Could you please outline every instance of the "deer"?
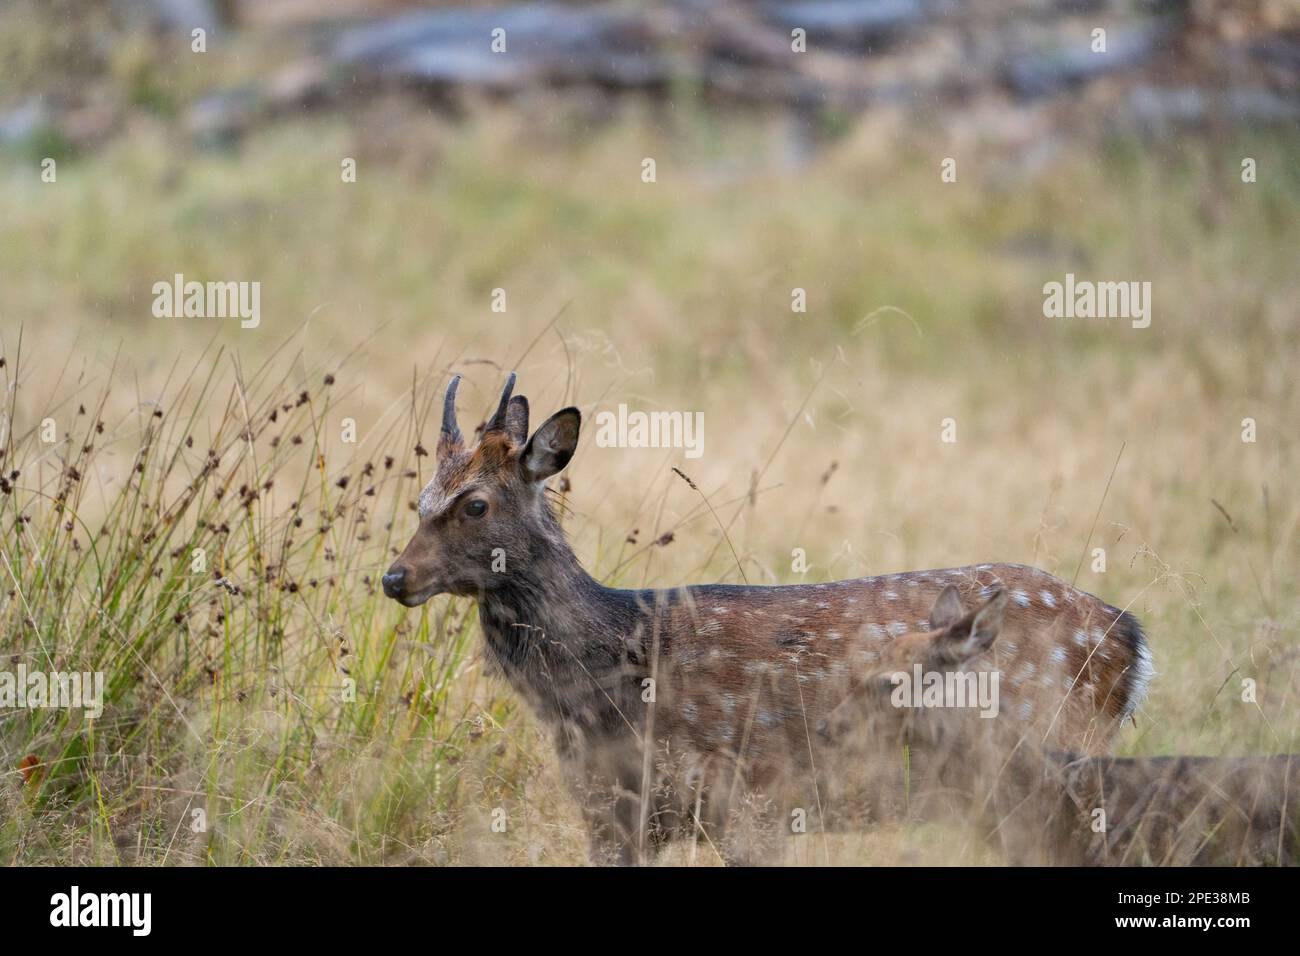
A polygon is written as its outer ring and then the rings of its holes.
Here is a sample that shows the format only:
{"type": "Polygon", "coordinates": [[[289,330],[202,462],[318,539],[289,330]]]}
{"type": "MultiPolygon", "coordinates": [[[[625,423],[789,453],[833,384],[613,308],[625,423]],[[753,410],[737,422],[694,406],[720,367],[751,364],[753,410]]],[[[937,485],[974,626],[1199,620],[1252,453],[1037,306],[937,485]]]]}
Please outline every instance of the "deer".
{"type": "MultiPolygon", "coordinates": [[[[1291,865],[1300,860],[1300,755],[1115,757],[1058,750],[1033,737],[999,708],[997,714],[978,713],[950,692],[937,697],[937,706],[916,706],[915,697],[899,691],[919,673],[933,675],[932,685],[950,689],[991,664],[989,654],[1009,620],[1007,592],[997,588],[973,611],[965,612],[958,590],[949,586],[940,594],[930,615],[931,628],[902,636],[885,649],[877,663],[857,677],[848,694],[817,726],[820,738],[841,748],[898,754],[906,750],[913,813],[927,820],[955,815],[973,821],[1017,865],[1291,865]]],[[[1066,668],[1057,677],[1076,686],[1083,671],[1066,668]]]]}
{"type": "Polygon", "coordinates": [[[1041,570],[1014,564],[990,564],[825,582],[764,586],[716,583],[657,589],[607,587],[587,573],[569,544],[548,494],[547,482],[568,465],[577,448],[582,417],[577,407],[561,408],[529,434],[529,402],[513,392],[516,376],[512,372],[476,443],[467,443],[457,423],[456,398],[461,376],[452,377],[445,393],[433,475],[417,499],[418,527],[381,579],[383,594],[411,609],[442,593],[475,599],[487,659],[552,734],[562,774],[584,809],[593,862],[644,863],[675,833],[709,842],[724,860],[739,861],[747,853],[729,834],[745,807],[758,819],[780,804],[784,791],[807,794],[822,743],[812,729],[849,693],[853,677],[871,667],[902,636],[924,626],[934,598],[950,584],[969,596],[1005,586],[1012,605],[996,658],[1011,676],[1002,696],[1027,729],[1088,752],[1104,752],[1123,720],[1134,715],[1153,673],[1147,641],[1137,618],[1041,570]],[[1042,677],[1059,662],[1087,673],[1070,691],[1042,677]]]}

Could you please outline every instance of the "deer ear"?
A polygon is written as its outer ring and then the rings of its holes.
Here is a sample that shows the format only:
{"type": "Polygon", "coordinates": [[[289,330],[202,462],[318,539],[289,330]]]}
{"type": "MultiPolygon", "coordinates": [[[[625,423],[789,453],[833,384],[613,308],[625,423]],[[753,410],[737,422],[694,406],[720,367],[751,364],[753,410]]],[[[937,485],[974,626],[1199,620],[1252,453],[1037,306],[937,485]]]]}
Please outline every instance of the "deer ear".
{"type": "Polygon", "coordinates": [[[954,585],[949,584],[943,590],[932,609],[929,616],[931,629],[946,628],[958,622],[965,614],[958,590],[954,585]]]}
{"type": "Polygon", "coordinates": [[[960,665],[991,647],[997,637],[1000,630],[1007,601],[1006,591],[999,589],[976,611],[963,617],[934,638],[932,654],[938,664],[960,665]]]}
{"type": "Polygon", "coordinates": [[[521,457],[521,466],[526,477],[533,482],[543,481],[562,470],[571,458],[576,448],[580,426],[580,413],[577,408],[569,407],[557,412],[541,425],[529,440],[521,457]]]}
{"type": "Polygon", "coordinates": [[[523,445],[528,439],[529,405],[525,396],[513,396],[508,403],[505,418],[505,430],[516,445],[523,445]]]}

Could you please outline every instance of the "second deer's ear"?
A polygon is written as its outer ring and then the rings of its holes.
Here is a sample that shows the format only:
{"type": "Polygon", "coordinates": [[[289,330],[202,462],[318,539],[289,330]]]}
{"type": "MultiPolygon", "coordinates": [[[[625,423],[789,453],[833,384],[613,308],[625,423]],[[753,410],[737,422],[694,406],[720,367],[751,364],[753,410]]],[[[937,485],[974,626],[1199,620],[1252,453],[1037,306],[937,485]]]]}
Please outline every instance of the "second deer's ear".
{"type": "Polygon", "coordinates": [[[958,590],[954,585],[948,584],[943,590],[936,602],[929,616],[931,628],[935,629],[948,627],[958,622],[965,614],[958,590]]]}
{"type": "Polygon", "coordinates": [[[526,477],[533,482],[542,481],[561,471],[572,457],[576,448],[580,426],[580,413],[577,408],[569,407],[557,412],[541,425],[529,440],[519,461],[526,477]]]}
{"type": "Polygon", "coordinates": [[[979,609],[950,625],[934,638],[932,654],[938,664],[959,665],[991,647],[999,634],[1007,601],[1007,593],[999,588],[979,609]]]}

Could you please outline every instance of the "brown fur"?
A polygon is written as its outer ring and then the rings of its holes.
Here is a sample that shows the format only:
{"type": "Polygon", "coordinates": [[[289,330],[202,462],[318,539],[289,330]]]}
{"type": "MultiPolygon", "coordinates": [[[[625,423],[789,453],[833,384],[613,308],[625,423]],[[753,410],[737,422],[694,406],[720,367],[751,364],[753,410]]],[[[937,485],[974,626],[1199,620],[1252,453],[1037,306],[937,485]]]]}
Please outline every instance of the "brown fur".
{"type": "Polygon", "coordinates": [[[581,568],[548,504],[543,482],[567,463],[578,438],[578,411],[568,408],[551,417],[527,442],[527,402],[510,394],[513,375],[499,408],[476,447],[466,450],[454,421],[454,381],[449,393],[436,474],[420,497],[421,525],[384,580],[386,593],[412,607],[441,592],[476,597],[489,655],[542,720],[554,729],[565,770],[587,809],[597,859],[635,860],[653,842],[684,826],[721,844],[739,806],[798,799],[805,808],[820,803],[812,772],[822,745],[813,730],[848,691],[855,677],[878,661],[902,633],[925,628],[932,604],[948,584],[970,600],[1001,586],[1014,596],[1003,639],[986,663],[1009,673],[1008,704],[1024,712],[1026,732],[1088,752],[1103,752],[1121,719],[1133,711],[1145,689],[1146,644],[1134,618],[1042,571],[1017,565],[992,564],[816,584],[764,587],[712,584],[661,590],[626,590],[603,587],[581,568]],[[470,514],[473,500],[485,502],[484,515],[470,514]]]}

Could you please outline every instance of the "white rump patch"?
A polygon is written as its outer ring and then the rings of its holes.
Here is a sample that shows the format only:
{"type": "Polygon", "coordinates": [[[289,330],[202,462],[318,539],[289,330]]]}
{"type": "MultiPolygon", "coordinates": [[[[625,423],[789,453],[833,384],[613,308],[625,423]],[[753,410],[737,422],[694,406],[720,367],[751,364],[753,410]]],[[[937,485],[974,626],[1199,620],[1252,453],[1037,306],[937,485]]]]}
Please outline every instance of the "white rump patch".
{"type": "Polygon", "coordinates": [[[1132,715],[1144,700],[1148,692],[1150,683],[1156,674],[1149,649],[1144,641],[1136,647],[1136,659],[1131,669],[1130,693],[1123,716],[1127,718],[1132,715]]]}

